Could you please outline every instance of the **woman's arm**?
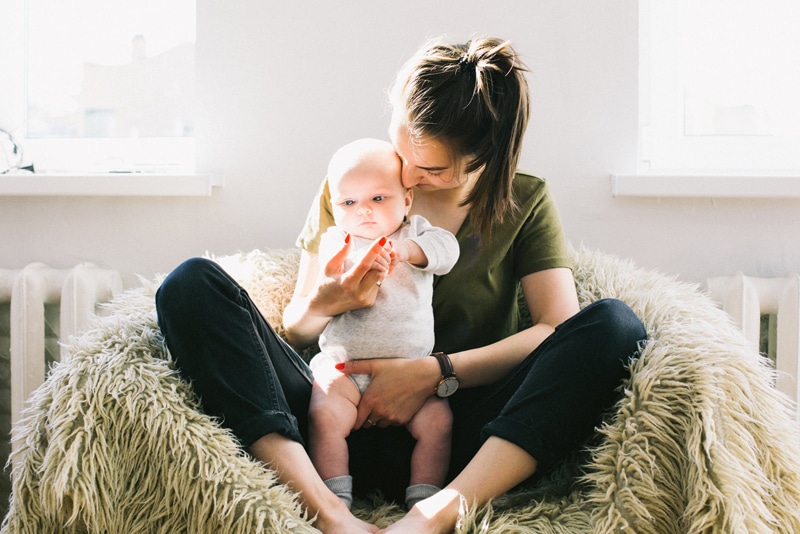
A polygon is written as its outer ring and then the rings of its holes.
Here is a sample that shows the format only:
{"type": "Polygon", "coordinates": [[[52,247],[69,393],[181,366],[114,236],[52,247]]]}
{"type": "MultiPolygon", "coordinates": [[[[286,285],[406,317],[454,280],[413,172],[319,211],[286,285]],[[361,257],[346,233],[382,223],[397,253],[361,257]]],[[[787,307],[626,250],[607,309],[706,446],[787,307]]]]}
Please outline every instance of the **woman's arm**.
{"type": "Polygon", "coordinates": [[[358,263],[348,270],[344,270],[345,260],[350,247],[349,240],[324,266],[320,265],[318,255],[302,251],[297,281],[292,299],[284,311],[283,321],[287,339],[295,348],[304,348],[316,342],[319,336],[332,317],[346,311],[367,307],[374,304],[378,289],[378,283],[385,277],[390,262],[391,246],[384,237],[373,243],[358,263]]]}
{"type": "MultiPolygon", "coordinates": [[[[471,507],[478,507],[509,490],[528,478],[537,470],[538,462],[526,450],[511,442],[492,435],[482,446],[470,462],[445,489],[418,504],[400,521],[382,532],[390,533],[421,532],[448,532],[452,530],[464,501],[471,507]]],[[[522,282],[523,291],[532,314],[534,326],[490,346],[453,355],[454,366],[465,385],[477,385],[493,380],[502,369],[510,370],[515,363],[529,354],[553,329],[578,311],[578,302],[571,271],[567,269],[551,269],[523,277],[522,282]],[[538,344],[529,347],[529,341],[538,344]]]]}
{"type": "Polygon", "coordinates": [[[450,356],[462,387],[478,386],[493,383],[501,379],[526,357],[563,322],[579,311],[577,295],[571,270],[566,268],[554,268],[527,275],[521,279],[521,285],[531,316],[533,326],[488,346],[461,352],[450,356]]]}
{"type": "MultiPolygon", "coordinates": [[[[490,345],[449,355],[462,387],[478,386],[493,383],[504,377],[554,331],[555,327],[576,313],[579,308],[572,272],[565,268],[554,268],[528,275],[522,278],[521,284],[533,321],[532,327],[490,345]]],[[[349,374],[364,373],[372,375],[372,380],[359,405],[355,428],[360,428],[368,418],[379,426],[399,425],[407,423],[429,396],[433,394],[441,376],[438,364],[434,358],[424,358],[417,360],[364,360],[348,362],[343,371],[349,374]]]]}

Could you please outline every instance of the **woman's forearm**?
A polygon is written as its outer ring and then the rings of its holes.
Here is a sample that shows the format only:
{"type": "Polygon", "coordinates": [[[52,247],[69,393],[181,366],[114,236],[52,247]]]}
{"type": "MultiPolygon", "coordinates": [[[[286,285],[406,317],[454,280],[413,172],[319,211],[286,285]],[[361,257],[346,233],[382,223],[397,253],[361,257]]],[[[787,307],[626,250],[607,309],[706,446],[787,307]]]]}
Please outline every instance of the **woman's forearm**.
{"type": "Polygon", "coordinates": [[[295,348],[300,349],[307,347],[316,343],[320,335],[333,316],[340,312],[336,310],[324,310],[320,304],[325,301],[319,297],[322,288],[316,284],[320,277],[320,268],[317,255],[302,251],[297,281],[294,293],[283,313],[283,324],[287,341],[295,348]]]}
{"type": "Polygon", "coordinates": [[[504,377],[544,341],[554,330],[552,326],[545,324],[539,324],[487,346],[450,354],[454,369],[462,387],[469,387],[485,385],[497,382],[504,377]]]}
{"type": "Polygon", "coordinates": [[[316,342],[319,336],[333,317],[345,312],[370,306],[374,303],[378,288],[375,282],[368,283],[367,291],[357,292],[356,281],[343,277],[339,280],[329,279],[307,291],[301,290],[296,292],[284,311],[283,322],[287,338],[295,348],[308,346],[316,342]]]}
{"type": "Polygon", "coordinates": [[[295,297],[287,306],[284,311],[283,318],[283,324],[287,341],[298,350],[307,347],[316,343],[320,335],[331,319],[331,316],[316,314],[310,309],[310,303],[311,299],[307,297],[295,297]]]}
{"type": "Polygon", "coordinates": [[[575,285],[571,270],[564,268],[554,268],[530,274],[520,280],[534,325],[504,339],[487,346],[458,353],[451,356],[454,368],[462,385],[468,387],[488,384],[496,382],[505,376],[554,332],[556,326],[562,323],[577,312],[579,308],[575,285]]]}

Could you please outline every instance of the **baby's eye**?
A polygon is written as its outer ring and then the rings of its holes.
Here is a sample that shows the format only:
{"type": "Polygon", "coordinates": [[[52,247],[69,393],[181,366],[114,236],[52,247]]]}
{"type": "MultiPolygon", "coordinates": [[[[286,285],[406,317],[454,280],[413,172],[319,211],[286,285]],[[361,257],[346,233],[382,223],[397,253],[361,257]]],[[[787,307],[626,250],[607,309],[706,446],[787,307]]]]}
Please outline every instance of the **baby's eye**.
{"type": "Polygon", "coordinates": [[[356,203],[355,202],[355,201],[351,199],[350,200],[346,200],[341,203],[346,206],[350,206],[356,203]]]}
{"type": "Polygon", "coordinates": [[[373,201],[380,202],[384,200],[385,200],[386,197],[382,195],[378,195],[378,196],[373,197],[373,201]]]}

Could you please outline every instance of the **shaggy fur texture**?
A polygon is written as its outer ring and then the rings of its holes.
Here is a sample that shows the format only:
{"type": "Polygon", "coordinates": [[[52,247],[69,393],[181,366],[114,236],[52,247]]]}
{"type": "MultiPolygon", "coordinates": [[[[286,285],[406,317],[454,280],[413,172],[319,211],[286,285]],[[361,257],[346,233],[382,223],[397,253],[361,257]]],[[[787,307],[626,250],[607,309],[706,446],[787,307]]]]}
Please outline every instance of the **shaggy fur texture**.
{"type": "MultiPolygon", "coordinates": [[[[751,352],[730,319],[696,288],[607,255],[583,250],[575,253],[575,276],[582,306],[603,297],[617,297],[628,303],[645,323],[650,338],[639,359],[631,363],[632,376],[621,399],[584,455],[577,455],[535,486],[513,492],[480,509],[465,512],[456,532],[530,533],[633,532],[656,534],[730,532],[737,533],[800,532],[800,432],[785,397],[769,386],[774,376],[764,359],[751,352]]],[[[292,494],[276,483],[270,471],[240,451],[232,436],[202,412],[190,388],[175,375],[156,322],[153,299],[157,281],[119,295],[92,328],[70,343],[68,359],[54,367],[45,383],[32,395],[20,424],[14,429],[13,494],[1,533],[258,532],[313,532],[292,494]]],[[[255,252],[215,258],[244,285],[268,320],[280,330],[281,311],[291,296],[297,265],[296,251],[255,252]]],[[[401,508],[378,500],[356,503],[356,514],[382,526],[402,516],[401,508]]]]}

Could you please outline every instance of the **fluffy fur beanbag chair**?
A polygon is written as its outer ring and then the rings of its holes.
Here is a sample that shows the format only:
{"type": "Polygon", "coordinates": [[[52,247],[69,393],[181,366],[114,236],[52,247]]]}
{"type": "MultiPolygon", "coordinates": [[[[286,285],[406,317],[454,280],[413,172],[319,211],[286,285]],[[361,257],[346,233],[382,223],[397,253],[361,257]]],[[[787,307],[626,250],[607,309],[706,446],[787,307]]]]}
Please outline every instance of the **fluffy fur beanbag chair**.
{"type": "MultiPolygon", "coordinates": [[[[514,491],[483,508],[464,513],[457,532],[566,533],[623,531],[655,534],[716,532],[747,533],[800,532],[800,432],[786,398],[772,387],[773,373],[762,357],[750,351],[742,335],[721,310],[696,288],[614,257],[584,250],[575,252],[575,276],[582,306],[603,297],[617,297],[628,303],[645,323],[650,338],[639,359],[631,363],[631,377],[621,398],[589,449],[532,487],[514,491]]],[[[31,396],[22,421],[14,430],[13,493],[1,533],[211,533],[314,532],[293,495],[274,481],[271,471],[242,452],[231,435],[201,411],[192,389],[175,374],[156,322],[153,296],[157,281],[119,295],[92,328],[70,342],[68,359],[54,366],[45,383],[31,396]]],[[[249,291],[268,321],[280,330],[280,313],[290,298],[297,268],[298,251],[275,250],[215,258],[249,291]]],[[[356,503],[356,514],[384,526],[404,513],[399,507],[378,500],[356,503]]]]}

